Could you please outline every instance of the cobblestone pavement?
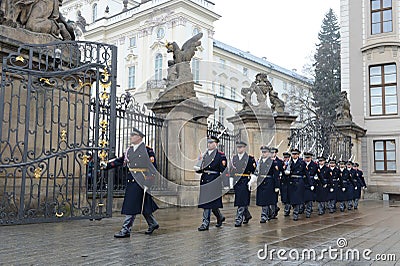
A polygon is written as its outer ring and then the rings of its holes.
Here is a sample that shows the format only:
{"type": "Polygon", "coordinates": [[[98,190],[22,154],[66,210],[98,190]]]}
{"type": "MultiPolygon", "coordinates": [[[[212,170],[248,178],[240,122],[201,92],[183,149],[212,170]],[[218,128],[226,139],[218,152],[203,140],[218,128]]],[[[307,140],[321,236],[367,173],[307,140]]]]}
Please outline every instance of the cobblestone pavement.
{"type": "MultiPolygon", "coordinates": [[[[319,216],[314,213],[311,219],[306,219],[304,215],[296,222],[280,213],[277,219],[264,224],[259,223],[260,208],[250,207],[253,218],[249,224],[238,228],[234,227],[235,208],[226,206],[222,211],[227,219],[222,228],[214,228],[215,218],[209,231],[199,233],[196,228],[200,225],[201,210],[196,208],[171,208],[158,210],[155,215],[160,224],[160,229],[150,236],[144,234],[146,227],[143,219],[140,233],[137,222],[129,239],[114,239],[113,234],[120,229],[122,219],[120,215],[99,221],[81,220],[61,223],[8,226],[0,226],[0,265],[131,265],[135,264],[150,265],[195,265],[199,264],[216,265],[266,264],[285,265],[400,265],[400,208],[386,206],[382,201],[362,201],[358,210],[319,216]],[[348,245],[334,254],[347,254],[352,259],[349,249],[358,249],[360,253],[360,261],[350,261],[343,255],[344,260],[332,260],[326,252],[323,260],[302,260],[303,249],[315,249],[318,258],[323,248],[338,248],[337,238],[345,238],[348,245]],[[275,252],[272,259],[261,260],[257,254],[259,250],[264,248],[267,243],[269,255],[272,249],[283,249],[287,252],[280,257],[287,257],[288,261],[279,260],[275,252]],[[378,253],[389,256],[393,253],[396,257],[394,261],[388,262],[367,261],[362,256],[364,249],[371,249],[372,253],[367,255],[373,260],[378,253]],[[290,255],[297,257],[294,248],[299,252],[299,260],[290,259],[290,255]]],[[[261,251],[260,256],[265,254],[261,251]]]]}

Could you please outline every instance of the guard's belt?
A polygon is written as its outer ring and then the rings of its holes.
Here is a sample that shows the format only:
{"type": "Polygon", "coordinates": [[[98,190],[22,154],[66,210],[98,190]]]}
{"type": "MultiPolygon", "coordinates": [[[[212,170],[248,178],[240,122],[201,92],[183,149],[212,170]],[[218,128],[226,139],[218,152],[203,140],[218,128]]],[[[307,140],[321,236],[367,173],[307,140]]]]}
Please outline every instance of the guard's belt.
{"type": "Polygon", "coordinates": [[[235,173],[234,175],[237,176],[241,176],[248,177],[251,175],[249,174],[239,174],[235,173]]]}
{"type": "Polygon", "coordinates": [[[304,176],[300,175],[291,175],[292,178],[304,178],[304,176]]]}
{"type": "Polygon", "coordinates": [[[129,171],[134,172],[147,172],[150,170],[147,168],[129,168],[129,171]]]}
{"type": "Polygon", "coordinates": [[[210,174],[220,174],[220,172],[216,171],[205,170],[206,171],[202,171],[205,173],[210,174]]]}
{"type": "Polygon", "coordinates": [[[272,178],[272,175],[260,175],[261,178],[272,178]]]}

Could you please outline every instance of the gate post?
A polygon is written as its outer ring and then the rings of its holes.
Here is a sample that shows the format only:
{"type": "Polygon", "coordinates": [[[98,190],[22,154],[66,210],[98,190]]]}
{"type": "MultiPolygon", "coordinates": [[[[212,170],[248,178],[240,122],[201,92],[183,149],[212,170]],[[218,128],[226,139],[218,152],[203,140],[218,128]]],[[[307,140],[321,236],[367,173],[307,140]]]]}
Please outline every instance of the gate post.
{"type": "Polygon", "coordinates": [[[364,137],[366,133],[366,130],[355,123],[351,121],[347,121],[345,122],[336,122],[335,125],[338,130],[343,134],[350,137],[351,139],[351,143],[352,147],[351,152],[352,155],[355,155],[355,159],[360,165],[362,168],[362,162],[361,157],[362,159],[361,141],[362,137],[364,137]]]}
{"type": "Polygon", "coordinates": [[[167,154],[168,170],[168,176],[166,178],[174,183],[177,194],[176,201],[172,202],[175,199],[169,199],[168,203],[180,206],[195,206],[198,202],[198,195],[199,175],[195,175],[194,167],[200,154],[204,152],[206,147],[207,125],[207,117],[214,112],[215,109],[207,106],[196,98],[192,98],[187,100],[178,102],[164,101],[159,101],[149,105],[153,112],[157,115],[163,118],[168,125],[166,132],[162,132],[164,140],[169,140],[161,145],[160,145],[167,154]]]}

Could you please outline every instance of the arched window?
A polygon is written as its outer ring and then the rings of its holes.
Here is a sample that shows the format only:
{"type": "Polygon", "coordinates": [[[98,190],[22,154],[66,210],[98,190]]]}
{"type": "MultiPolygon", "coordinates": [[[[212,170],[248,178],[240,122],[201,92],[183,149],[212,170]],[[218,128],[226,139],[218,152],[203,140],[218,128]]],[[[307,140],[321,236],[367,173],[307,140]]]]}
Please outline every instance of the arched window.
{"type": "Polygon", "coordinates": [[[92,22],[95,22],[97,18],[97,3],[95,3],[94,5],[93,3],[92,10],[92,22]]]}
{"type": "Polygon", "coordinates": [[[155,80],[162,80],[162,64],[163,59],[161,54],[157,54],[155,58],[155,80]]]}

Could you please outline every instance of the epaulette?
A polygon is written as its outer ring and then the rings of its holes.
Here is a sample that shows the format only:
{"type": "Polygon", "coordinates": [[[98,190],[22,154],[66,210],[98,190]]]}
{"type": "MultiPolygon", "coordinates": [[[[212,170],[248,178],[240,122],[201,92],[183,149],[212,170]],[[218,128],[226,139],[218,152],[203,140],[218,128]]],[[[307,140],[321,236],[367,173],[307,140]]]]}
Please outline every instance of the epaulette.
{"type": "Polygon", "coordinates": [[[221,151],[218,151],[221,155],[225,155],[225,153],[221,151]]]}
{"type": "Polygon", "coordinates": [[[152,150],[153,150],[151,147],[146,145],[146,148],[152,150]]]}

